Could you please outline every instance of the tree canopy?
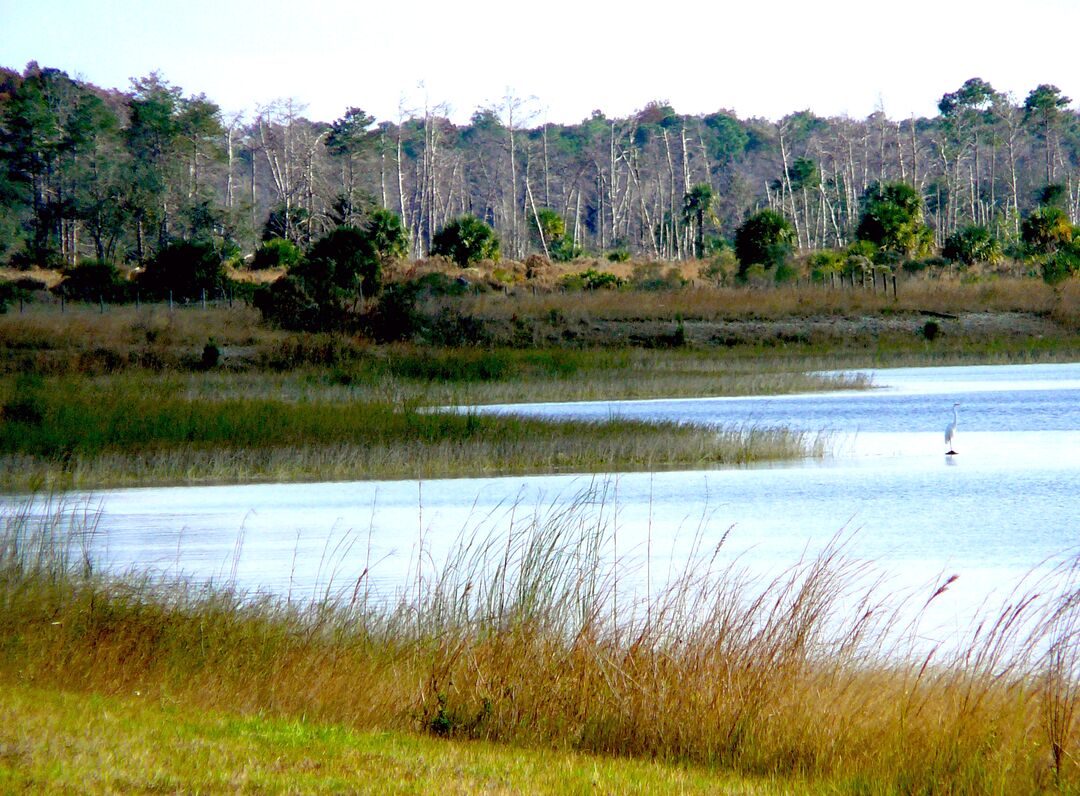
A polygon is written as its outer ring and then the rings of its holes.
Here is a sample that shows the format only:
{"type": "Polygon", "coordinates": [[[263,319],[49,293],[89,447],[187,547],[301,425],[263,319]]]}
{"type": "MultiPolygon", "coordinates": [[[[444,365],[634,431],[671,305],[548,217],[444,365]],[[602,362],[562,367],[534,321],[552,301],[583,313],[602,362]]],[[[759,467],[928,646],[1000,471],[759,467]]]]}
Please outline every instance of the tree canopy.
{"type": "Polygon", "coordinates": [[[450,120],[438,104],[382,122],[355,105],[330,123],[309,119],[301,103],[287,98],[257,107],[249,114],[224,114],[210,96],[188,94],[158,73],[137,77],[124,90],[101,88],[34,62],[21,71],[0,68],[0,263],[16,266],[72,267],[88,259],[124,267],[147,266],[177,241],[206,242],[233,265],[244,265],[267,239],[282,238],[303,251],[339,227],[361,228],[378,217],[395,245],[378,244],[382,259],[439,253],[465,264],[504,253],[518,260],[535,251],[555,259],[618,253],[658,260],[704,257],[709,239],[730,239],[757,212],[767,210],[786,220],[796,232],[789,245],[802,251],[843,250],[859,238],[873,244],[880,260],[902,258],[974,241],[972,227],[985,228],[1005,251],[1019,251],[1023,221],[1038,211],[1031,224],[1044,223],[1040,194],[1047,186],[1062,185],[1057,203],[1071,225],[1080,220],[1080,117],[1057,86],[1041,82],[1019,103],[977,76],[939,97],[936,117],[890,120],[882,110],[863,119],[824,118],[804,109],[778,120],[742,119],[728,109],[692,116],[659,99],[620,119],[597,110],[576,124],[536,123],[510,97],[502,108],[481,108],[464,124],[450,120]]]}

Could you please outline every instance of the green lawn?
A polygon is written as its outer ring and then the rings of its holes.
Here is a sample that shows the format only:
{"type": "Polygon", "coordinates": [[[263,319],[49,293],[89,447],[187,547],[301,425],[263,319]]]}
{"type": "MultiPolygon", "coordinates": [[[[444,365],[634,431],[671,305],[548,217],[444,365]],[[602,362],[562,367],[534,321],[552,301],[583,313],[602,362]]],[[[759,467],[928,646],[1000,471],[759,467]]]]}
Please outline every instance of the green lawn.
{"type": "Polygon", "coordinates": [[[119,697],[36,689],[5,682],[0,689],[0,790],[7,792],[70,793],[406,793],[411,794],[594,793],[716,793],[760,794],[793,792],[789,785],[782,788],[697,768],[646,761],[611,759],[549,749],[523,749],[476,741],[462,742],[395,732],[356,732],[339,726],[190,709],[176,703],[152,702],[135,693],[119,697]]]}

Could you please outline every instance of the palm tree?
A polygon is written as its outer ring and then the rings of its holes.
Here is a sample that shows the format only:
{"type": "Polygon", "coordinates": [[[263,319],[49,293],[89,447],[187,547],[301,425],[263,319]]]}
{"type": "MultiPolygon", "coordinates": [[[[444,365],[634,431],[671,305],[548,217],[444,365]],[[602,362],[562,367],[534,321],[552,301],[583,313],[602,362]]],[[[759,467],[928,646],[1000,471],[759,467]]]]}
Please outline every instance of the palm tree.
{"type": "Polygon", "coordinates": [[[695,230],[694,256],[698,258],[702,257],[704,252],[704,230],[706,217],[713,218],[712,204],[714,197],[712,189],[707,183],[697,183],[684,195],[683,212],[683,222],[688,226],[693,225],[695,230]]]}

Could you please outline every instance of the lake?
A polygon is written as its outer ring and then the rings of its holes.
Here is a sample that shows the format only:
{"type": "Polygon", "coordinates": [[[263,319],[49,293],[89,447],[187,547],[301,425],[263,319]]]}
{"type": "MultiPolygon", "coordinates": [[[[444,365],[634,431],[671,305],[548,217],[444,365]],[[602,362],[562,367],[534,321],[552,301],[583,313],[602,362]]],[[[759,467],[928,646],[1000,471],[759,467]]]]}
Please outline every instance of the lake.
{"type": "Polygon", "coordinates": [[[576,505],[576,522],[601,530],[626,575],[623,588],[642,597],[699,550],[710,555],[722,539],[718,560],[767,576],[821,550],[841,534],[847,555],[869,562],[887,578],[887,589],[927,596],[941,577],[959,575],[934,618],[936,640],[959,631],[984,599],[1001,597],[1025,575],[1077,551],[1080,474],[1080,364],[895,369],[872,371],[875,388],[865,391],[771,397],[600,402],[486,407],[484,411],[595,418],[618,416],[749,427],[782,426],[829,435],[831,453],[825,459],[739,468],[594,476],[564,475],[469,479],[128,489],[67,496],[67,508],[97,513],[92,555],[109,571],[151,571],[302,599],[351,592],[360,580],[384,600],[413,587],[417,574],[429,578],[461,537],[500,536],[576,505]],[[955,456],[947,456],[943,436],[954,402],[960,403],[955,456]]]}

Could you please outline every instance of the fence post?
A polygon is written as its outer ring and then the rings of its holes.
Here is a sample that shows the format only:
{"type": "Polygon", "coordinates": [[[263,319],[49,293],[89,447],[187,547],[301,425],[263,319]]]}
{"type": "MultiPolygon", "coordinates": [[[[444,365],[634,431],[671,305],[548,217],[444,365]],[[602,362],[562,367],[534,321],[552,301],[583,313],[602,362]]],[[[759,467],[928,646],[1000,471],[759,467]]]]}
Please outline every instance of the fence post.
{"type": "Polygon", "coordinates": [[[62,315],[65,311],[66,297],[66,290],[61,286],[60,296],[61,300],[61,311],[62,315]]]}
{"type": "Polygon", "coordinates": [[[104,304],[103,295],[99,293],[99,314],[104,314],[104,304]]]}
{"type": "Polygon", "coordinates": [[[204,311],[206,308],[206,291],[204,287],[201,292],[201,307],[204,311]]]}
{"type": "Polygon", "coordinates": [[[892,284],[894,300],[897,298],[897,279],[895,273],[892,277],[892,284]]]}
{"type": "Polygon", "coordinates": [[[169,289],[169,294],[168,305],[170,310],[174,309],[173,308],[173,291],[169,289]]]}

